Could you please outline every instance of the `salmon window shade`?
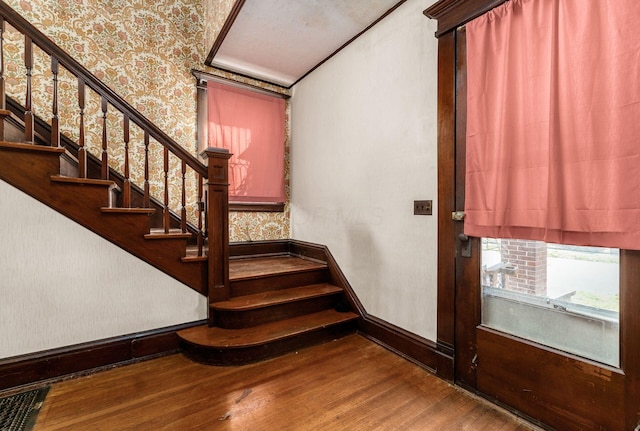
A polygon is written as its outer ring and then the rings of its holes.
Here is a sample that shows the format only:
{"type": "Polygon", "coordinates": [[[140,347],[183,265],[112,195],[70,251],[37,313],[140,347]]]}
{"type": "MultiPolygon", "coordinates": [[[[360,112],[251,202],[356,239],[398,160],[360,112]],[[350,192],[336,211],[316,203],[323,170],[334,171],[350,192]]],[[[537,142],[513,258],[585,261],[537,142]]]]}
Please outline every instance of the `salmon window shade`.
{"type": "Polygon", "coordinates": [[[512,0],[467,24],[467,101],[465,234],[472,236],[533,239],[559,243],[640,249],[640,29],[640,2],[633,0],[512,0]]]}
{"type": "Polygon", "coordinates": [[[233,154],[229,162],[229,198],[231,202],[276,203],[285,202],[284,176],[285,103],[283,99],[209,81],[207,85],[208,129],[209,146],[225,148],[233,154]]]}

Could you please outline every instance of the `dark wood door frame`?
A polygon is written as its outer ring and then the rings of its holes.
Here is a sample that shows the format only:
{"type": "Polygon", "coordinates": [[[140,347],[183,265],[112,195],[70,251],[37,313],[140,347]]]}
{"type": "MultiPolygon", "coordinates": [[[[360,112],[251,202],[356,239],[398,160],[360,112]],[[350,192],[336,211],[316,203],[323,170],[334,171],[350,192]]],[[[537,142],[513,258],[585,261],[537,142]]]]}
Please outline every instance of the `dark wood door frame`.
{"type": "MultiPolygon", "coordinates": [[[[439,350],[455,357],[455,382],[473,390],[476,386],[476,372],[471,359],[476,353],[476,327],[480,310],[480,298],[466,292],[456,291],[456,278],[469,276],[469,274],[456,273],[456,261],[459,245],[456,239],[462,230],[462,224],[452,221],[451,213],[462,208],[462,202],[456,202],[456,187],[462,187],[460,169],[462,165],[456,150],[456,144],[464,144],[464,131],[456,118],[456,108],[463,108],[466,113],[464,85],[460,85],[459,73],[465,60],[458,52],[464,52],[464,31],[457,28],[506,1],[506,0],[441,0],[423,12],[427,17],[439,20],[436,35],[439,40],[438,63],[438,209],[439,238],[438,243],[438,316],[437,345],[439,350]],[[462,316],[456,314],[456,308],[466,301],[465,310],[477,310],[478,315],[472,313],[462,316]]],[[[640,303],[640,251],[621,251],[620,301],[621,315],[621,367],[624,379],[623,407],[619,410],[624,412],[624,430],[633,430],[640,421],[640,316],[635,305],[640,303]]],[[[479,240],[472,243],[474,256],[479,254],[479,240]]],[[[481,332],[483,338],[493,337],[490,331],[481,332]]]]}

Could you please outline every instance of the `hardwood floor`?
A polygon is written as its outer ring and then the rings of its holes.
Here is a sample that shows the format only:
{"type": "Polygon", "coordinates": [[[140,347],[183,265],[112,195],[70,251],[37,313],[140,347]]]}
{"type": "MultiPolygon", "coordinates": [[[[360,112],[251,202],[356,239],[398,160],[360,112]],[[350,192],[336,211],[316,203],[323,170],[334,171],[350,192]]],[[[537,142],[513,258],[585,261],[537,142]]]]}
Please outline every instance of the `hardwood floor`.
{"type": "Polygon", "coordinates": [[[342,339],[260,363],[237,367],[218,367],[195,364],[181,355],[174,355],[106,371],[53,385],[38,418],[34,431],[57,430],[306,430],[482,430],[521,431],[535,428],[452,386],[380,346],[354,334],[342,339]]]}

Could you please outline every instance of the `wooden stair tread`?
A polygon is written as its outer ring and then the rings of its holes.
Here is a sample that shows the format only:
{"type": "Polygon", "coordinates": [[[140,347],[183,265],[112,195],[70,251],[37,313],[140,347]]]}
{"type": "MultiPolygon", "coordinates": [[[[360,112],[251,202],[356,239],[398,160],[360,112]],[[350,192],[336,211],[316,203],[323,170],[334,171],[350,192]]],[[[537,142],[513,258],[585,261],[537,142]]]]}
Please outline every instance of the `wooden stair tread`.
{"type": "Polygon", "coordinates": [[[324,283],[312,285],[285,289],[268,291],[256,294],[242,296],[234,298],[228,301],[218,302],[211,304],[212,308],[219,310],[239,311],[248,310],[275,305],[289,303],[301,300],[315,298],[334,294],[342,292],[342,288],[324,283]]]}
{"type": "Polygon", "coordinates": [[[255,346],[284,339],[315,330],[351,321],[357,319],[358,315],[352,312],[338,312],[333,309],[320,312],[243,329],[227,329],[215,327],[199,326],[191,328],[178,332],[179,337],[185,341],[206,348],[241,348],[255,346]]]}
{"type": "Polygon", "coordinates": [[[155,209],[151,208],[118,208],[104,207],[100,209],[103,213],[116,214],[145,214],[150,215],[155,213],[155,209]]]}
{"type": "Polygon", "coordinates": [[[287,255],[288,256],[282,256],[242,259],[234,259],[229,261],[229,277],[231,281],[254,279],[263,277],[326,269],[327,267],[326,263],[301,258],[287,255]]]}
{"type": "Polygon", "coordinates": [[[118,188],[115,182],[110,180],[95,179],[85,178],[78,178],[56,175],[51,177],[51,181],[60,183],[75,184],[81,185],[96,186],[113,187],[118,188]]]}
{"type": "Polygon", "coordinates": [[[54,153],[61,154],[65,152],[65,149],[61,147],[53,147],[47,146],[37,145],[30,143],[18,143],[14,142],[0,141],[0,148],[14,150],[29,152],[54,153]]]}
{"type": "Polygon", "coordinates": [[[145,234],[145,239],[153,240],[158,239],[187,239],[191,238],[194,234],[187,232],[182,232],[181,229],[169,229],[169,232],[165,232],[163,228],[152,228],[149,234],[145,234]]]}
{"type": "Polygon", "coordinates": [[[187,263],[205,262],[208,260],[208,256],[204,255],[204,256],[193,255],[189,255],[182,258],[181,259],[182,262],[187,263]]]}

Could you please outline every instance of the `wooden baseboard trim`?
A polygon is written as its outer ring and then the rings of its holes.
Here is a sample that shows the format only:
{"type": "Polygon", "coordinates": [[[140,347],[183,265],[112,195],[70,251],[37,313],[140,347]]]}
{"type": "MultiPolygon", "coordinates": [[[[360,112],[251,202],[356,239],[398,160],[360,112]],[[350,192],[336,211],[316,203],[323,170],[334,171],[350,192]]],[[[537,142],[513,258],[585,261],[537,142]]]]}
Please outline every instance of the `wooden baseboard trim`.
{"type": "Polygon", "coordinates": [[[363,336],[377,343],[410,361],[428,370],[441,378],[453,383],[454,371],[453,356],[447,354],[438,350],[436,343],[421,337],[376,317],[368,315],[362,318],[359,322],[359,333],[363,336]]]}
{"type": "Polygon", "coordinates": [[[102,368],[122,365],[172,353],[179,351],[179,344],[176,332],[193,326],[206,324],[206,320],[202,320],[153,330],[59,348],[0,360],[0,391],[15,387],[31,385],[45,381],[57,381],[79,373],[86,374],[102,368]]]}

